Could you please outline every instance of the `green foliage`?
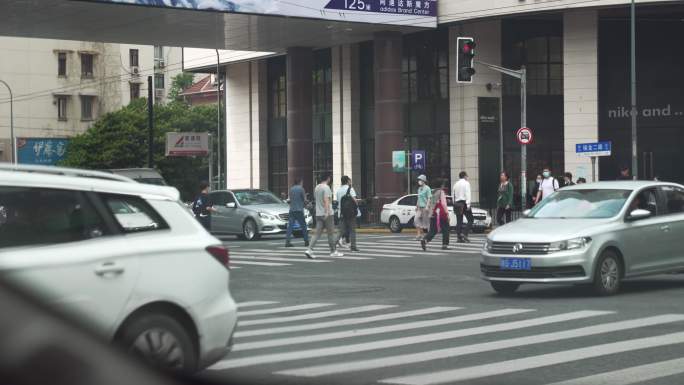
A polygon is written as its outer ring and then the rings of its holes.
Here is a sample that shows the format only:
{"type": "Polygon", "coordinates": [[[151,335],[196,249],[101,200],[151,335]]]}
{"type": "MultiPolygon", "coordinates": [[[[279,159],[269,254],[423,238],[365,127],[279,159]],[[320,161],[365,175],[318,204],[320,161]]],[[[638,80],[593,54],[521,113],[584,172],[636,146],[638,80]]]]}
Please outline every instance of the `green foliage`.
{"type": "MultiPolygon", "coordinates": [[[[147,106],[145,98],[132,101],[128,106],[117,111],[104,115],[86,132],[73,138],[70,142],[66,157],[60,164],[64,166],[88,169],[136,168],[147,167],[147,140],[148,136],[147,119],[147,106]]],[[[193,199],[197,192],[197,187],[202,180],[208,180],[208,157],[165,157],[165,140],[167,132],[209,132],[216,136],[216,106],[199,106],[191,107],[183,103],[173,102],[167,105],[155,105],[154,158],[155,165],[169,185],[179,188],[183,199],[187,201],[193,199]]]]}
{"type": "Polygon", "coordinates": [[[172,82],[171,88],[169,92],[168,97],[171,101],[177,101],[181,103],[182,99],[179,95],[183,90],[189,87],[193,84],[194,76],[192,73],[183,72],[173,77],[172,82]]]}

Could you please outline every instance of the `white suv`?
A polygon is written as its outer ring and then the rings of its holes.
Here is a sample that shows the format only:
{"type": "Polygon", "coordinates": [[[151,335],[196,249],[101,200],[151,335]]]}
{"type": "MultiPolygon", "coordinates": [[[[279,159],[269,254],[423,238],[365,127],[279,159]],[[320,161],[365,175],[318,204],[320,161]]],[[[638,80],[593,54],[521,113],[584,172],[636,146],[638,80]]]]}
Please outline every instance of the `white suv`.
{"type": "Polygon", "coordinates": [[[105,173],[47,167],[31,167],[0,164],[0,277],[31,291],[46,303],[88,322],[97,332],[157,366],[167,369],[192,372],[213,364],[229,351],[237,319],[237,307],[229,292],[228,251],[196,221],[179,201],[179,193],[175,188],[140,184],[124,177],[105,173]]]}

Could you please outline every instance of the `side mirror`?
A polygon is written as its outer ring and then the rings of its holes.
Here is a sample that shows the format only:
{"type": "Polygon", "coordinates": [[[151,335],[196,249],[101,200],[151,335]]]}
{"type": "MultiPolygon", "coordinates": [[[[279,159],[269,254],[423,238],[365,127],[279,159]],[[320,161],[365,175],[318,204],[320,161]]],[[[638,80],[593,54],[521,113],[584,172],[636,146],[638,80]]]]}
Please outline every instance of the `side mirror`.
{"type": "Polygon", "coordinates": [[[237,207],[235,202],[229,202],[231,203],[227,203],[226,206],[228,208],[235,208],[237,207]]]}
{"type": "Polygon", "coordinates": [[[632,221],[637,220],[648,218],[651,216],[651,212],[647,210],[641,209],[636,209],[629,214],[628,219],[632,221]]]}
{"type": "Polygon", "coordinates": [[[522,217],[528,217],[531,212],[531,209],[526,209],[528,210],[523,211],[522,215],[524,216],[522,217]]]}

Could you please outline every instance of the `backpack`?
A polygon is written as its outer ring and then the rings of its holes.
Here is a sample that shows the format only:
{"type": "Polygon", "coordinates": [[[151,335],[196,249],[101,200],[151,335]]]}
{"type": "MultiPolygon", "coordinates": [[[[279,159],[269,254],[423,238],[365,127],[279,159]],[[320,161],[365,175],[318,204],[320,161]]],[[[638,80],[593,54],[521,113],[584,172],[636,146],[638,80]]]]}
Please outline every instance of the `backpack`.
{"type": "Polygon", "coordinates": [[[192,210],[193,214],[197,217],[200,216],[202,209],[202,204],[203,204],[202,200],[202,196],[200,196],[193,202],[192,206],[192,210]]]}
{"type": "Polygon", "coordinates": [[[340,202],[340,211],[342,218],[347,219],[351,219],[356,218],[358,211],[358,205],[355,199],[350,195],[351,191],[351,185],[347,191],[347,192],[342,198],[340,202]]]}

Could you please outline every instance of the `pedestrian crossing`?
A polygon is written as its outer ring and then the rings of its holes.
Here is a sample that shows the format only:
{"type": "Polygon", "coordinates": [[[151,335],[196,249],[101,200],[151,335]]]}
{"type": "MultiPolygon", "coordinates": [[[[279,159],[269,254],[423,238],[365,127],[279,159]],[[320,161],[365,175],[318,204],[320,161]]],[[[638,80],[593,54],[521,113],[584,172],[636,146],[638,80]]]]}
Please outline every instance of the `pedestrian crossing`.
{"type": "MultiPolygon", "coordinates": [[[[330,303],[283,304],[270,301],[251,301],[238,304],[240,318],[232,352],[209,370],[242,373],[249,370],[268,371],[276,382],[287,378],[314,379],[324,383],[333,376],[349,379],[346,383],[369,383],[415,385],[465,384],[484,379],[496,380],[514,374],[529,374],[529,385],[631,385],[684,374],[684,314],[650,314],[646,316],[625,317],[612,310],[573,310],[553,312],[523,307],[485,308],[470,309],[458,306],[401,306],[389,304],[374,304],[346,306],[330,303]],[[591,370],[571,378],[556,368],[574,364],[592,359],[591,370]],[[618,359],[621,355],[644,351],[645,363],[618,359]],[[551,370],[544,376],[534,376],[535,370],[551,370]],[[665,352],[662,359],[655,359],[658,348],[665,352]],[[668,347],[679,354],[672,356],[668,347]]],[[[680,377],[674,383],[684,383],[684,377],[680,377]]]]}
{"type": "Polygon", "coordinates": [[[420,242],[415,240],[411,237],[390,235],[359,235],[357,242],[360,252],[352,252],[348,249],[339,249],[345,255],[341,257],[330,257],[326,235],[318,241],[314,251],[317,258],[313,260],[307,259],[304,254],[305,248],[301,239],[297,239],[293,241],[296,247],[290,248],[284,247],[284,241],[263,243],[251,247],[247,242],[234,246],[229,245],[231,253],[231,267],[284,267],[302,264],[322,264],[341,261],[362,261],[384,259],[401,259],[417,257],[464,256],[472,258],[478,256],[486,239],[484,235],[472,235],[470,244],[453,243],[449,246],[449,250],[441,250],[441,239],[438,237],[429,244],[427,251],[423,251],[420,246],[420,242]]]}

